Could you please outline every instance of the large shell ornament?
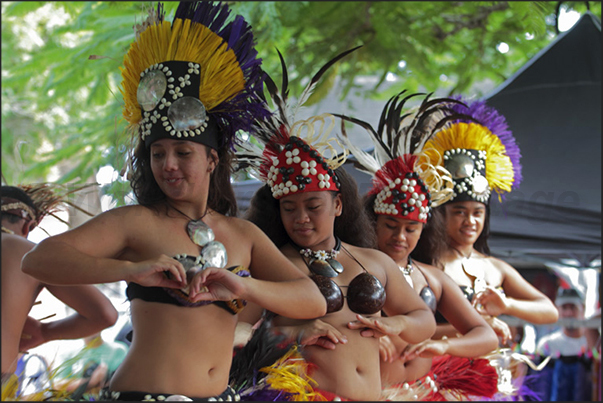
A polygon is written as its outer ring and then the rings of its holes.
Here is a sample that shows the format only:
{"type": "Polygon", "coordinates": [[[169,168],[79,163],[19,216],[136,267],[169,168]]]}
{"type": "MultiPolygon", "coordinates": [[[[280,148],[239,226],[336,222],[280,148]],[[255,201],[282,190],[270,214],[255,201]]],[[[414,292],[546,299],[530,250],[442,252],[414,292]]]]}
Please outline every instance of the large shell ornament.
{"type": "Polygon", "coordinates": [[[328,277],[335,277],[339,274],[332,265],[328,262],[324,260],[318,259],[312,259],[309,264],[309,267],[312,273],[328,277]]]}
{"type": "Polygon", "coordinates": [[[201,251],[201,255],[205,261],[204,268],[210,267],[225,268],[227,261],[227,254],[226,250],[224,246],[221,242],[217,241],[211,241],[206,244],[201,251]]]}
{"type": "Polygon", "coordinates": [[[200,220],[192,220],[188,222],[187,229],[188,234],[191,240],[196,244],[200,246],[204,246],[215,239],[214,231],[206,224],[200,220]]]}

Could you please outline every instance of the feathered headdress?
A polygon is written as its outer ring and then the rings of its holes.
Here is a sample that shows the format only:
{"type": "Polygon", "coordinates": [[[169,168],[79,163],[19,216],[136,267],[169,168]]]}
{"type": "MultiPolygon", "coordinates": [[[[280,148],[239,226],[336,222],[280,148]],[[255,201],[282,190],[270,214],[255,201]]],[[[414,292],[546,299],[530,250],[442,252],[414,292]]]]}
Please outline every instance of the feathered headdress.
{"type": "Polygon", "coordinates": [[[49,215],[66,224],[69,224],[55,214],[60,211],[62,206],[68,205],[91,216],[94,215],[69,201],[69,196],[86,188],[97,184],[88,184],[70,188],[64,185],[47,183],[38,183],[40,184],[20,185],[16,186],[25,192],[30,198],[34,205],[32,206],[22,200],[2,194],[1,201],[1,210],[8,213],[32,220],[35,224],[32,229],[39,225],[43,218],[49,215]]]}
{"type": "Polygon", "coordinates": [[[287,103],[288,91],[288,76],[284,59],[279,51],[283,75],[280,93],[271,77],[265,76],[265,85],[276,108],[272,116],[256,121],[251,134],[265,146],[263,150],[248,144],[242,145],[242,151],[237,152],[238,168],[250,168],[253,173],[270,186],[274,197],[278,199],[290,193],[326,190],[338,191],[340,185],[334,170],[343,164],[347,157],[347,151],[331,133],[335,125],[335,117],[330,114],[324,114],[292,123],[297,111],[306,101],[312,93],[317,83],[328,68],[345,56],[358,48],[357,47],[340,54],[325,64],[312,78],[301,94],[290,118],[287,114],[289,110],[287,103]],[[339,156],[332,143],[338,144],[343,150],[343,154],[339,156]],[[330,156],[325,156],[328,151],[330,156]]]}
{"type": "Polygon", "coordinates": [[[142,25],[137,25],[136,37],[124,59],[122,71],[122,92],[125,102],[123,114],[134,137],[139,136],[147,147],[154,141],[161,138],[191,140],[214,148],[232,144],[236,132],[240,130],[249,131],[252,120],[268,115],[262,100],[262,74],[251,28],[241,16],[236,16],[233,21],[225,23],[231,12],[226,4],[209,2],[180,2],[172,23],[165,21],[162,4],[158,3],[157,9],[150,10],[150,15],[142,25]]]}
{"type": "Polygon", "coordinates": [[[520,151],[503,117],[493,108],[486,106],[483,101],[476,101],[471,103],[467,102],[468,108],[464,112],[473,118],[473,121],[462,119],[456,121],[447,128],[439,132],[425,145],[424,157],[419,158],[421,162],[444,167],[450,172],[455,183],[453,198],[449,201],[476,201],[488,204],[492,189],[498,194],[500,200],[501,194],[512,191],[512,187],[517,187],[521,180],[520,151]]]}
{"type": "Polygon", "coordinates": [[[444,168],[425,164],[420,166],[415,162],[425,143],[432,135],[454,119],[458,119],[464,115],[452,113],[451,105],[461,102],[450,98],[438,98],[430,100],[431,94],[426,95],[420,106],[409,111],[403,111],[405,103],[412,97],[424,95],[419,93],[411,94],[399,99],[408,91],[404,90],[389,100],[384,107],[376,130],[368,123],[361,120],[343,115],[335,115],[345,120],[356,124],[367,130],[375,144],[374,156],[356,147],[347,135],[342,120],[342,139],[357,160],[356,168],[373,176],[372,187],[368,194],[377,194],[374,206],[374,213],[395,216],[425,223],[430,213],[430,207],[439,205],[452,197],[452,181],[448,172],[444,168]]]}

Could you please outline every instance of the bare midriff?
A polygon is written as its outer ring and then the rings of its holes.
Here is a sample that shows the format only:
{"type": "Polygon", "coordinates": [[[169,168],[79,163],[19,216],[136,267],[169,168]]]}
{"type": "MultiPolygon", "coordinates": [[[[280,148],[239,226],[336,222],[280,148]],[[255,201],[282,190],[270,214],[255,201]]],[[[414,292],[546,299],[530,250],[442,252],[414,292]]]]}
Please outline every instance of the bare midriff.
{"type": "Polygon", "coordinates": [[[340,311],[329,315],[320,319],[335,327],[347,337],[348,342],[344,344],[337,344],[334,350],[330,350],[315,346],[306,346],[304,355],[306,360],[317,365],[317,369],[310,375],[318,384],[318,388],[334,393],[339,396],[354,400],[374,401],[379,399],[381,392],[381,382],[379,374],[379,344],[378,339],[370,337],[363,337],[358,330],[351,330],[347,328],[347,323],[356,320],[355,314],[349,310],[347,305],[340,311]]]}
{"type": "Polygon", "coordinates": [[[210,304],[196,308],[182,307],[154,302],[148,302],[137,299],[131,302],[133,326],[133,341],[127,356],[113,376],[110,387],[111,391],[138,391],[152,393],[179,394],[191,397],[211,397],[221,394],[226,388],[231,364],[234,334],[237,318],[222,308],[210,304]]]}

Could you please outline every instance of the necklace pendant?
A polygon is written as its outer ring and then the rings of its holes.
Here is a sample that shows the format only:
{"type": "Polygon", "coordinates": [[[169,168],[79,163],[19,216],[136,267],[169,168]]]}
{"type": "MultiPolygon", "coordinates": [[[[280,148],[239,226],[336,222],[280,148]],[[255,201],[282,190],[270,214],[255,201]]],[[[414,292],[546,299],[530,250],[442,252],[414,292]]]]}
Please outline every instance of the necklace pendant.
{"type": "Polygon", "coordinates": [[[331,258],[326,260],[326,261],[337,273],[341,274],[344,270],[344,268],[341,263],[334,259],[335,258],[331,258]]]}
{"type": "Polygon", "coordinates": [[[406,280],[413,289],[414,289],[414,284],[411,275],[412,271],[413,273],[413,268],[412,263],[408,263],[405,267],[399,266],[406,280]]]}
{"type": "Polygon", "coordinates": [[[206,244],[201,251],[201,255],[205,261],[204,268],[210,267],[225,268],[227,261],[227,254],[226,250],[224,246],[221,242],[217,241],[211,241],[206,244]]]}
{"type": "Polygon", "coordinates": [[[328,277],[335,277],[339,275],[339,274],[330,264],[323,260],[317,259],[311,259],[308,265],[310,269],[312,273],[317,274],[328,277]]]}
{"type": "Polygon", "coordinates": [[[215,236],[212,229],[206,224],[200,220],[190,220],[187,225],[187,231],[190,238],[195,244],[199,246],[203,246],[215,239],[215,236]]]}

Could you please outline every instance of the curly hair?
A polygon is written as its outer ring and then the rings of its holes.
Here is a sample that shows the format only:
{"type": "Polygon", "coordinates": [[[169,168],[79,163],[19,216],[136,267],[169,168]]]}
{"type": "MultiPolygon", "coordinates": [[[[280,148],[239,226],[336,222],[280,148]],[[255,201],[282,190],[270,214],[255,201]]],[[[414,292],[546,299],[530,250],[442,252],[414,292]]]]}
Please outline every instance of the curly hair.
{"type": "MultiPolygon", "coordinates": [[[[418,242],[413,251],[409,254],[414,260],[441,267],[440,258],[445,250],[447,245],[439,240],[446,240],[446,233],[445,222],[441,214],[433,214],[424,226],[418,242]]],[[[363,203],[366,214],[375,228],[377,223],[377,215],[374,211],[374,204],[377,194],[367,194],[363,198],[363,203]]]]}
{"type": "MultiPolygon", "coordinates": [[[[342,203],[342,214],[334,219],[334,234],[344,242],[360,247],[373,248],[376,244],[376,237],[374,229],[362,206],[356,182],[352,176],[340,167],[335,172],[341,184],[340,191],[342,203]]],[[[268,185],[264,185],[255,193],[250,202],[250,206],[246,213],[244,218],[256,224],[273,242],[279,248],[291,241],[285,229],[280,216],[279,200],[274,198],[268,185]]],[[[329,191],[334,199],[338,193],[329,191]]]]}
{"type": "MultiPolygon", "coordinates": [[[[232,166],[233,154],[228,146],[226,144],[217,150],[219,160],[217,165],[211,176],[208,194],[207,206],[217,212],[226,215],[233,216],[237,216],[238,212],[235,194],[230,180],[230,176],[233,170],[232,166]]],[[[147,207],[154,208],[160,205],[165,205],[167,198],[157,183],[152,173],[150,157],[150,152],[141,141],[135,148],[132,159],[133,173],[130,183],[133,191],[139,204],[147,207]]],[[[211,157],[211,148],[204,145],[208,157],[211,157]]]]}

